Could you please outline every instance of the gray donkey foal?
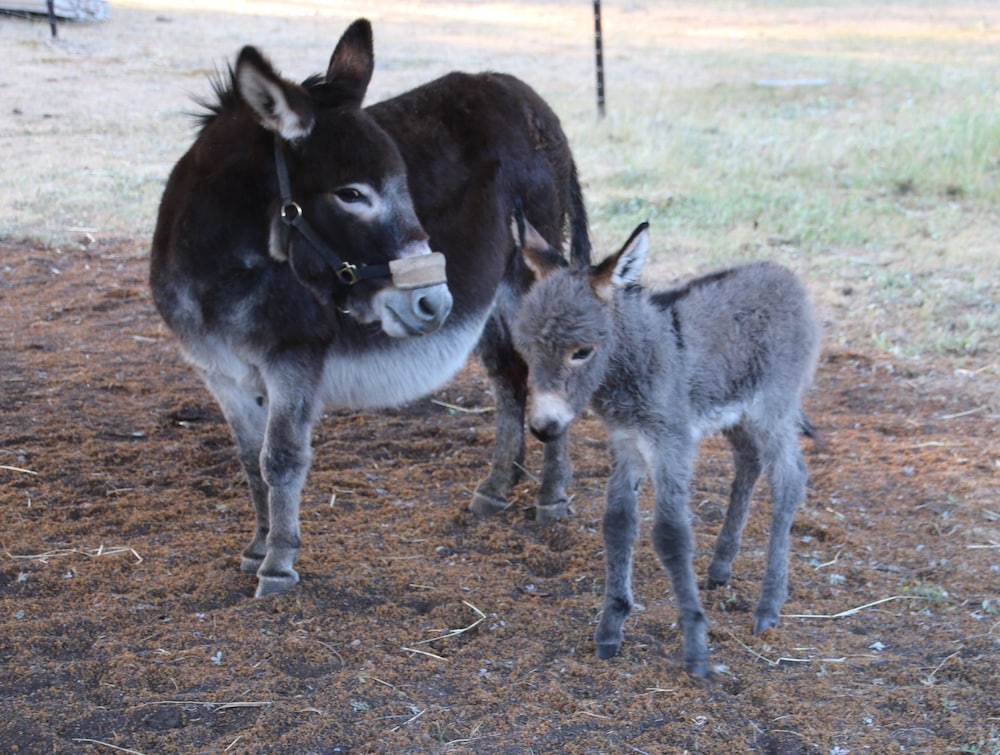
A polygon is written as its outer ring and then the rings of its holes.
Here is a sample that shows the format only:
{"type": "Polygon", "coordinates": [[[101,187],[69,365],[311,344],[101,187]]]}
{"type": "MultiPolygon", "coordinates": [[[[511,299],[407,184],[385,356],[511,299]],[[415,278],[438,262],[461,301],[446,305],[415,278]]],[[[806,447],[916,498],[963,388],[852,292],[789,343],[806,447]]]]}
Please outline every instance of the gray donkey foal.
{"type": "Polygon", "coordinates": [[[789,537],[793,514],[805,496],[807,474],[799,443],[800,432],[809,428],[799,402],[813,375],[819,348],[819,328],[807,295],[792,272],[764,261],[717,272],[670,290],[650,293],[637,283],[648,249],[647,223],[639,226],[619,253],[588,269],[575,271],[529,225],[520,233],[515,222],[515,237],[521,237],[525,260],[538,279],[523,304],[515,326],[515,344],[529,365],[529,427],[543,442],[558,438],[590,403],[608,427],[612,462],[603,527],[606,555],[606,582],[603,610],[595,635],[597,656],[608,659],[617,653],[623,641],[623,625],[634,604],[631,588],[633,547],[638,533],[637,490],[648,469],[655,489],[654,548],[670,576],[678,605],[687,671],[697,677],[708,676],[707,622],[700,603],[693,565],[694,543],[688,507],[690,481],[698,443],[704,435],[721,430],[731,445],[736,468],[728,510],[708,571],[708,588],[728,583],[746,521],[751,493],[762,470],[767,470],[773,502],[770,543],[762,594],[755,612],[755,633],[777,625],[786,596],[789,537]]]}

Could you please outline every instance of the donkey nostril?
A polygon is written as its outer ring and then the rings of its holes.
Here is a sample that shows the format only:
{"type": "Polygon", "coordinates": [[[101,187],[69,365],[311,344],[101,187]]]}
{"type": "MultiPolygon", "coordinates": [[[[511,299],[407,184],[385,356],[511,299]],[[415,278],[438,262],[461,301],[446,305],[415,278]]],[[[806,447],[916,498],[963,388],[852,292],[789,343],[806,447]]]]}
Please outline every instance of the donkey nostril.
{"type": "Polygon", "coordinates": [[[422,296],[416,301],[416,309],[419,315],[423,316],[426,319],[433,319],[436,315],[437,309],[428,297],[422,296]]]}
{"type": "Polygon", "coordinates": [[[411,292],[409,296],[408,316],[413,326],[426,333],[434,332],[443,324],[451,312],[453,301],[451,294],[445,287],[433,286],[423,291],[411,292]]]}
{"type": "Polygon", "coordinates": [[[543,442],[549,442],[556,439],[562,435],[562,429],[555,421],[549,421],[539,426],[533,423],[529,423],[529,429],[536,439],[543,442]]]}

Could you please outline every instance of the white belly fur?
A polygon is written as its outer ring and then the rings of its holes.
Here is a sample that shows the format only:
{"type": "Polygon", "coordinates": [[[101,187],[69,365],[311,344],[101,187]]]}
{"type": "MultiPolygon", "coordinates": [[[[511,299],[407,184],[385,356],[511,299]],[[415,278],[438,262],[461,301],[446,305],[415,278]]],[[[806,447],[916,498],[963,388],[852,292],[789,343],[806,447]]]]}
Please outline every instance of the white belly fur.
{"type": "Polygon", "coordinates": [[[324,406],[333,409],[369,409],[395,407],[423,397],[442,386],[460,370],[479,341],[485,320],[484,316],[471,321],[460,327],[445,328],[443,333],[394,341],[392,349],[355,353],[348,356],[333,354],[329,356],[325,365],[319,396],[324,406]]]}

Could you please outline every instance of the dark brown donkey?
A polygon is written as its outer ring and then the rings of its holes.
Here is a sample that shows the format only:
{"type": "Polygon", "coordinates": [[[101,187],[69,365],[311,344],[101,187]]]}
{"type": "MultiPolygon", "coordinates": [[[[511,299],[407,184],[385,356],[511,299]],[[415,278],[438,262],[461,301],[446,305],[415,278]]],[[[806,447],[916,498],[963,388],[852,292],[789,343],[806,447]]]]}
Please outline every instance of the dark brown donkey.
{"type": "MultiPolygon", "coordinates": [[[[527,85],[507,75],[454,73],[369,108],[360,107],[373,71],[372,28],[360,19],[345,31],[324,74],[297,84],[281,78],[256,48],[244,47],[226,81],[220,81],[194,144],[175,166],[164,192],[152,246],[150,280],[156,306],[221,406],[234,435],[256,510],[255,534],[242,555],[242,571],[258,575],[257,595],[289,590],[299,580],[293,565],[299,549],[299,501],[311,458],[311,431],[324,407],[361,409],[396,406],[428,394],[453,376],[477,347],[496,385],[497,437],[490,474],[475,489],[471,507],[479,515],[501,510],[523,456],[526,367],[511,345],[510,324],[531,280],[507,225],[515,205],[528,208],[529,221],[551,240],[571,236],[571,254],[578,266],[590,262],[586,218],[572,156],[556,115],[527,85]]],[[[546,444],[538,516],[564,516],[569,472],[564,438],[546,444]]]]}

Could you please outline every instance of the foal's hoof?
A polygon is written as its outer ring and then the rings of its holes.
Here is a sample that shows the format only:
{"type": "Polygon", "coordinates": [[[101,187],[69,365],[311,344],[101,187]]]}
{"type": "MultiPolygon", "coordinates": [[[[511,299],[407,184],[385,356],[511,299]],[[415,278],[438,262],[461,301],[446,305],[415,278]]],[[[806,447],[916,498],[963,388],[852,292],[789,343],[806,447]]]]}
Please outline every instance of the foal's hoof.
{"type": "Polygon", "coordinates": [[[608,641],[610,642],[599,642],[595,643],[596,656],[603,660],[607,660],[618,654],[621,646],[621,642],[608,641]]]}
{"type": "Polygon", "coordinates": [[[510,505],[505,499],[495,497],[481,492],[477,490],[473,494],[469,509],[477,516],[491,516],[502,512],[508,509],[510,505]]]}
{"type": "Polygon", "coordinates": [[[707,659],[701,659],[687,662],[686,667],[687,673],[694,678],[705,679],[709,677],[710,673],[710,667],[707,659]]]}
{"type": "Polygon", "coordinates": [[[555,503],[547,504],[538,504],[535,508],[535,520],[541,522],[567,518],[571,514],[569,502],[564,499],[555,503]]]}
{"type": "Polygon", "coordinates": [[[777,627],[778,623],[778,618],[773,616],[757,616],[755,619],[753,634],[760,634],[768,629],[777,627]]]}
{"type": "Polygon", "coordinates": [[[712,562],[709,567],[705,583],[707,589],[711,590],[728,584],[732,576],[732,570],[731,566],[719,566],[712,562]]]}
{"type": "Polygon", "coordinates": [[[263,596],[285,592],[295,587],[299,580],[298,573],[291,569],[290,574],[274,575],[258,575],[258,585],[255,593],[255,597],[263,597],[263,596]]]}

